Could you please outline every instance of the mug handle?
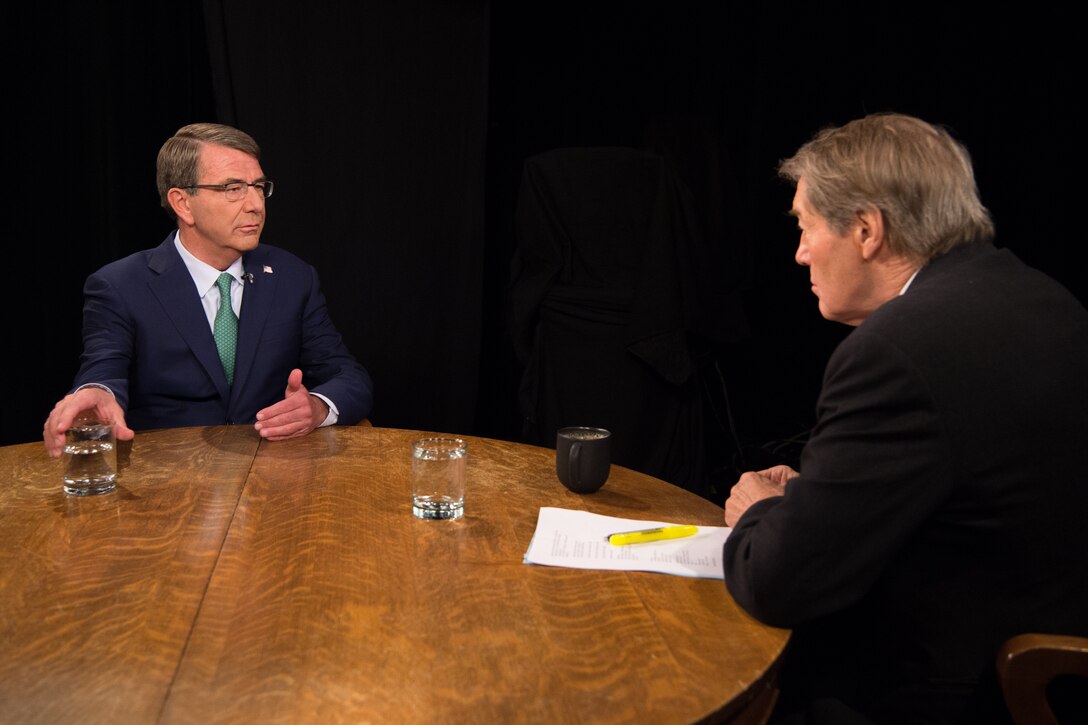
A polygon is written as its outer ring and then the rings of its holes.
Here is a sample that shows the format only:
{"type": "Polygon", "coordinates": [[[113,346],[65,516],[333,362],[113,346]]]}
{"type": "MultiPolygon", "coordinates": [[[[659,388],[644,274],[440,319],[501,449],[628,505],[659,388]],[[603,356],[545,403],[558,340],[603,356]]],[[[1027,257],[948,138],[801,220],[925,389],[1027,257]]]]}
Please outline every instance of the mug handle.
{"type": "Polygon", "coordinates": [[[581,443],[576,442],[572,442],[568,456],[568,474],[569,480],[572,486],[578,486],[580,483],[578,472],[580,468],[579,463],[581,443]]]}

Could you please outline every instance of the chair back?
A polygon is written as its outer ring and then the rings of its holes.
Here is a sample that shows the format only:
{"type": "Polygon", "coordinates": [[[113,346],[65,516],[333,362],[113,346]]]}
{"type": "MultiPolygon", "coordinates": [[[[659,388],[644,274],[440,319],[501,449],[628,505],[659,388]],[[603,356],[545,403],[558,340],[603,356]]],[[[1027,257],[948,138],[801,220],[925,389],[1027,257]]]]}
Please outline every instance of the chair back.
{"type": "MultiPolygon", "coordinates": [[[[1088,687],[1088,638],[1083,637],[1043,634],[1023,634],[1011,638],[1002,646],[997,658],[997,674],[1009,712],[1017,725],[1060,725],[1046,694],[1048,686],[1057,677],[1071,675],[1083,678],[1088,687]]],[[[1072,707],[1088,709],[1088,698],[1078,703],[1071,703],[1072,707]]]]}

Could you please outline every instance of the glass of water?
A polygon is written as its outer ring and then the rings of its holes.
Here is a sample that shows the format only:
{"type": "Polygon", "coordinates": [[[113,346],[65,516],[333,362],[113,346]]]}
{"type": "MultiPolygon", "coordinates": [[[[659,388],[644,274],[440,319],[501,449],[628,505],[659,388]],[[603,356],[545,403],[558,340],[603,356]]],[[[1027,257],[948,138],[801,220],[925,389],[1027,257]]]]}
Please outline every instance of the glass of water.
{"type": "Polygon", "coordinates": [[[466,478],[467,444],[464,440],[457,438],[433,437],[414,441],[412,448],[412,514],[421,519],[457,519],[463,515],[466,478]]]}
{"type": "Polygon", "coordinates": [[[66,493],[79,496],[102,494],[115,490],[117,474],[117,453],[112,421],[105,421],[94,418],[79,418],[66,432],[66,441],[64,449],[64,465],[63,488],[66,493]]]}

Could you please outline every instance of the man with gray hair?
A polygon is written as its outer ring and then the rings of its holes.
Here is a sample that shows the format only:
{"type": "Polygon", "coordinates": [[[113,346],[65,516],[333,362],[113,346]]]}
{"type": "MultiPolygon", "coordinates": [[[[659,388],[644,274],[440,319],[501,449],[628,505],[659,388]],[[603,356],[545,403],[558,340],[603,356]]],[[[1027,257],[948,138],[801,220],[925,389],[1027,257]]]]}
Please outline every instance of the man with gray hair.
{"type": "Polygon", "coordinates": [[[724,549],[725,581],[738,603],[763,622],[794,629],[775,719],[784,722],[987,722],[1007,720],[994,678],[994,658],[1004,640],[1025,631],[1088,635],[1088,489],[1082,458],[1088,424],[1088,312],[1066,289],[992,244],[994,226],[979,200],[969,155],[947,132],[913,117],[881,113],[821,132],[779,167],[781,175],[797,185],[792,210],[801,231],[795,261],[807,267],[822,316],[856,327],[836,349],[827,365],[812,433],[797,472],[785,466],[743,474],[725,504],[725,521],[733,529],[724,549]]]}
{"type": "Polygon", "coordinates": [[[57,403],[42,433],[50,455],[60,456],[66,428],[85,410],[112,421],[118,440],[132,439],[135,429],[252,423],[262,437],[273,441],[300,436],[321,425],[358,422],[370,412],[373,386],[365,369],[351,356],[329,317],[314,269],[284,250],[259,243],[273,186],[260,167],[260,149],[249,134],[221,124],[199,123],[183,127],[161,147],[157,163],[157,182],[162,206],[178,225],[159,246],[109,264],[88,278],[84,292],[84,351],[73,391],[57,403]]]}

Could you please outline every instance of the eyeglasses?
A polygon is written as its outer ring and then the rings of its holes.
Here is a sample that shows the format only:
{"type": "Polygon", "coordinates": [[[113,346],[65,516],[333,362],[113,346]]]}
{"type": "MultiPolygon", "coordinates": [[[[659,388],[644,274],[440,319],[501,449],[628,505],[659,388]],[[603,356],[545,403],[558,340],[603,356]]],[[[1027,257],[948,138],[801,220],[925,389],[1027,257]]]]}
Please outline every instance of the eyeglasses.
{"type": "Polygon", "coordinates": [[[247,195],[249,186],[255,188],[266,199],[272,195],[273,189],[273,181],[267,180],[251,183],[235,182],[224,184],[198,184],[179,188],[190,189],[208,189],[223,192],[225,200],[229,202],[241,201],[247,195]]]}

